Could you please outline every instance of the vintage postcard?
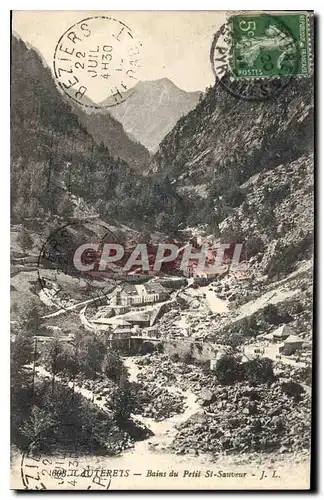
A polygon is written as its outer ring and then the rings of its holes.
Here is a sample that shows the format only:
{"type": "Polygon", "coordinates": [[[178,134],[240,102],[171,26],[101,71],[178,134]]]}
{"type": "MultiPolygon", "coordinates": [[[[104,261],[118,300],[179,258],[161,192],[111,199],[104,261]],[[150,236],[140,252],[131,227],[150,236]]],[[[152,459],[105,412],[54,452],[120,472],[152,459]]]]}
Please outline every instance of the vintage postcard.
{"type": "Polygon", "coordinates": [[[11,64],[11,489],[26,490],[307,490],[311,488],[313,297],[314,94],[313,15],[312,11],[14,11],[12,15],[11,64]]]}

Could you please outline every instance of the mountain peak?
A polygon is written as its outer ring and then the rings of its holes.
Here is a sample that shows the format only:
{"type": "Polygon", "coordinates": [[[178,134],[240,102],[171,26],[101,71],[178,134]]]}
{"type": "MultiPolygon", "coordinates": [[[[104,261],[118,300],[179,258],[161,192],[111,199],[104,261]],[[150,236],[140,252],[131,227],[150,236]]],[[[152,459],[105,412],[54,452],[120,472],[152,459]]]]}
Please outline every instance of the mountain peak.
{"type": "Polygon", "coordinates": [[[152,83],[153,83],[166,85],[178,88],[171,80],[166,77],[164,77],[159,79],[151,81],[149,82],[152,83]]]}
{"type": "Polygon", "coordinates": [[[169,89],[175,91],[182,92],[186,94],[191,94],[200,92],[201,91],[197,91],[189,92],[191,91],[186,91],[175,84],[173,81],[166,77],[165,77],[154,80],[144,80],[137,83],[135,87],[137,89],[142,87],[151,88],[160,88],[158,89],[164,88],[169,89]]]}
{"type": "Polygon", "coordinates": [[[198,102],[200,92],[187,92],[179,88],[169,79],[165,77],[155,80],[139,81],[134,88],[135,92],[131,95],[124,102],[109,110],[110,114],[121,122],[126,132],[131,136],[135,138],[151,152],[155,152],[160,142],[172,129],[178,120],[194,108],[198,102]]]}

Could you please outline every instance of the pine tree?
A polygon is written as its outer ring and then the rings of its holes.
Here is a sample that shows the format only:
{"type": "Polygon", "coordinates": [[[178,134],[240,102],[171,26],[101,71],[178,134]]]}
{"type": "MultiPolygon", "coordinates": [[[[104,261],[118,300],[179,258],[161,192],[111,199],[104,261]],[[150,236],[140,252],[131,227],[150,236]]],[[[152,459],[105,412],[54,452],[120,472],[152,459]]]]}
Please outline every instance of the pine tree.
{"type": "Polygon", "coordinates": [[[19,235],[18,241],[21,246],[22,250],[24,251],[32,249],[33,245],[33,240],[25,228],[23,228],[19,235]]]}

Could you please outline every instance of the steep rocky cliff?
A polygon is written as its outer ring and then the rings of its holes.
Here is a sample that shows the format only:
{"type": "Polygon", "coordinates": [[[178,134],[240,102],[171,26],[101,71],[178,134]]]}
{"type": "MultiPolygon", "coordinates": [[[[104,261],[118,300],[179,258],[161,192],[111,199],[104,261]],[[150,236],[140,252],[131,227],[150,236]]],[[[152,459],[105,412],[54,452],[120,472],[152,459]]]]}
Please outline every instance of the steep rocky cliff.
{"type": "MultiPolygon", "coordinates": [[[[279,96],[265,101],[251,102],[229,95],[219,84],[209,89],[201,102],[186,116],[182,118],[162,142],[146,173],[155,177],[168,174],[173,177],[173,184],[179,193],[189,201],[187,223],[194,225],[207,223],[211,232],[225,241],[245,241],[249,246],[249,258],[270,246],[270,254],[280,256],[281,262],[278,266],[285,267],[290,258],[292,262],[302,258],[311,246],[313,222],[313,164],[312,153],[314,144],[312,80],[307,79],[293,80],[279,96]]],[[[268,263],[263,263],[266,270],[272,256],[268,256],[268,263]]],[[[271,264],[274,271],[277,265],[271,264]]]]}
{"type": "Polygon", "coordinates": [[[150,172],[157,173],[171,171],[179,186],[191,186],[198,183],[205,184],[207,192],[211,182],[216,181],[221,177],[233,178],[240,184],[252,175],[264,169],[268,169],[285,162],[294,160],[307,151],[311,150],[313,145],[313,119],[312,86],[310,80],[305,79],[292,82],[279,96],[265,101],[251,102],[230,95],[219,84],[208,90],[204,98],[195,109],[182,118],[162,142],[150,166],[150,172]]]}

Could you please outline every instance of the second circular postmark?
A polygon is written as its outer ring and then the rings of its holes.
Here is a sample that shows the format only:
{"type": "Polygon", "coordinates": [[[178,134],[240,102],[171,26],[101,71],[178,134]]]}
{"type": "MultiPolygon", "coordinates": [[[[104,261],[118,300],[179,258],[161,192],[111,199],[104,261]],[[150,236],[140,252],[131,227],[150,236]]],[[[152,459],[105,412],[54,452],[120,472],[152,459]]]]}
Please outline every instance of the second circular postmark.
{"type": "Polygon", "coordinates": [[[21,480],[26,490],[107,490],[111,488],[112,472],[106,465],[97,466],[92,456],[86,453],[90,446],[98,446],[98,438],[92,431],[74,422],[70,424],[53,425],[43,430],[30,442],[21,458],[20,469],[21,480]]]}
{"type": "Polygon", "coordinates": [[[141,51],[142,45],[129,26],[117,19],[103,15],[99,15],[81,20],[70,27],[59,39],[55,49],[53,67],[57,83],[67,96],[75,102],[87,108],[101,109],[115,106],[125,101],[134,91],[133,87],[139,80],[138,73],[141,63],[141,51]]]}
{"type": "Polygon", "coordinates": [[[113,272],[109,273],[104,267],[100,272],[98,260],[101,256],[101,250],[104,243],[116,242],[118,238],[106,223],[91,220],[75,222],[71,222],[60,227],[51,233],[42,246],[38,259],[38,279],[43,297],[43,301],[59,309],[73,310],[77,303],[92,303],[96,305],[105,303],[107,299],[106,292],[113,288],[117,278],[113,272]]]}
{"type": "Polygon", "coordinates": [[[244,100],[253,101],[267,100],[278,96],[295,78],[306,77],[310,76],[310,55],[309,17],[307,13],[273,13],[269,12],[249,13],[244,12],[231,15],[215,34],[212,44],[210,54],[211,65],[217,82],[228,92],[234,96],[244,100]]]}

